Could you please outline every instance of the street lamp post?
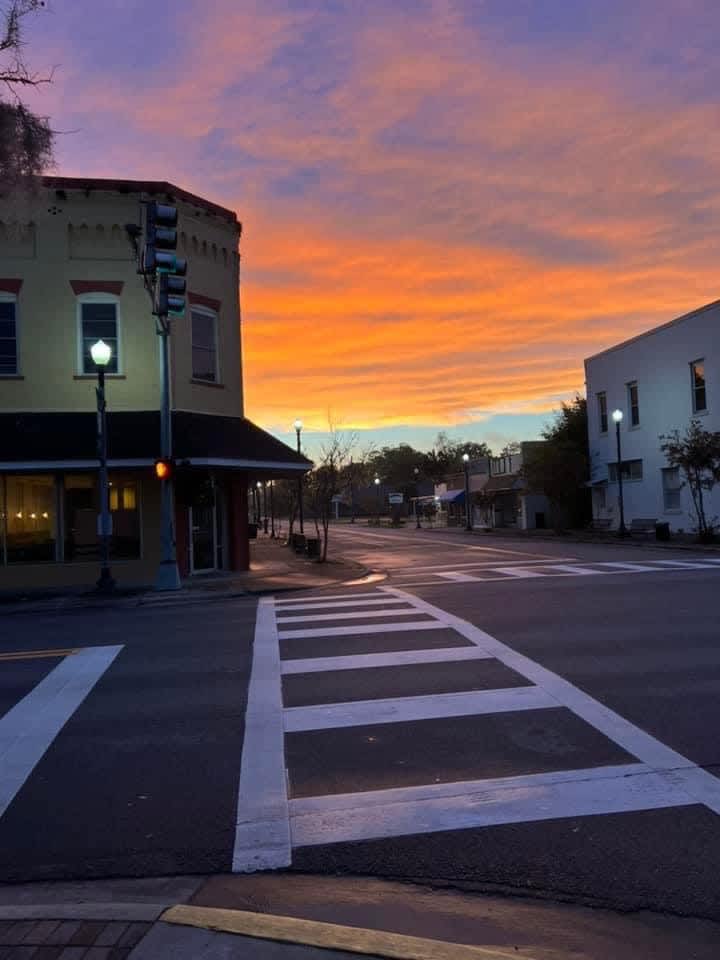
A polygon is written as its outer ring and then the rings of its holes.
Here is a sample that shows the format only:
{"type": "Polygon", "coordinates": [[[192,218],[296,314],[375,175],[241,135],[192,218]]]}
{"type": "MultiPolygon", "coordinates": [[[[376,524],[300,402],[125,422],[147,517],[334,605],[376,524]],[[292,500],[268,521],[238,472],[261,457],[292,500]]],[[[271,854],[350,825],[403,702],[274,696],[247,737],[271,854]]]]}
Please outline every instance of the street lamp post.
{"type": "Polygon", "coordinates": [[[619,508],[620,514],[620,523],[618,531],[618,537],[627,537],[627,530],[625,524],[622,473],[621,440],[620,433],[620,425],[623,418],[623,412],[619,409],[615,409],[612,414],[612,418],[616,426],[617,467],[619,508]]]}
{"type": "Polygon", "coordinates": [[[472,523],[470,497],[469,470],[470,457],[468,453],[464,453],[462,457],[464,469],[465,491],[465,525],[466,531],[471,532],[472,530],[472,523]]]}
{"type": "MultiPolygon", "coordinates": [[[[298,496],[299,512],[300,534],[304,535],[303,500],[303,478],[301,472],[298,476],[298,496]]],[[[294,421],[294,427],[296,432],[297,444],[297,452],[301,455],[301,432],[303,424],[299,418],[294,421]]]]}
{"type": "Polygon", "coordinates": [[[420,515],[419,508],[419,502],[418,487],[417,487],[420,471],[419,467],[415,466],[413,472],[414,472],[416,488],[415,511],[416,529],[421,529],[420,515]]]}
{"type": "Polygon", "coordinates": [[[111,519],[109,507],[109,487],[107,463],[107,440],[105,386],[105,369],[111,360],[112,348],[101,339],[90,347],[91,357],[96,367],[98,378],[98,384],[96,388],[97,412],[97,441],[99,464],[99,479],[100,507],[99,530],[101,561],[101,572],[97,584],[98,591],[106,593],[111,592],[116,585],[111,575],[109,562],[109,551],[111,531],[111,519]]]}
{"type": "Polygon", "coordinates": [[[376,490],[376,502],[377,524],[379,527],[380,523],[380,488],[381,480],[377,475],[374,479],[374,483],[376,490]]]}
{"type": "Polygon", "coordinates": [[[270,502],[270,510],[271,532],[270,534],[271,538],[276,538],[275,527],[274,496],[274,480],[270,480],[268,484],[270,492],[269,494],[270,502]]]}

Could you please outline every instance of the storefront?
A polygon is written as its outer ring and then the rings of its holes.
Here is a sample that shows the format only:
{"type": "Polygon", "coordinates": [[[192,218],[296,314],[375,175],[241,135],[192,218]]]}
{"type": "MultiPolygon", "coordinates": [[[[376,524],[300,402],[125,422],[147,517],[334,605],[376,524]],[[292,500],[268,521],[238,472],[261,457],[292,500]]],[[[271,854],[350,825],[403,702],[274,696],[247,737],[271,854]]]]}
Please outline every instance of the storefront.
{"type": "MultiPolygon", "coordinates": [[[[0,414],[0,427],[17,459],[0,461],[0,591],[95,584],[100,558],[98,523],[100,504],[98,463],[93,458],[95,417],[84,414],[0,414]]],[[[182,577],[222,570],[247,570],[249,563],[247,487],[252,480],[296,476],[310,468],[310,462],[247,420],[177,412],[173,417],[175,460],[175,532],[178,566],[182,577]]],[[[156,412],[109,414],[109,505],[112,522],[110,557],[115,580],[125,587],[153,584],[160,557],[160,485],[153,468],[160,420],[156,412]]]]}

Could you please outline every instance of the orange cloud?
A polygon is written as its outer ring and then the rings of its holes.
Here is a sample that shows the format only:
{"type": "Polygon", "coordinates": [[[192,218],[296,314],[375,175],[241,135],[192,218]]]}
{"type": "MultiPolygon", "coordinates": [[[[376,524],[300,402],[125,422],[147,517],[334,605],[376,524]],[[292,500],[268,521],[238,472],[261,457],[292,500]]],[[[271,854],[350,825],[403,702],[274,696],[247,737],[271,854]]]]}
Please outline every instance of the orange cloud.
{"type": "MultiPolygon", "coordinates": [[[[609,46],[592,52],[590,35],[557,58],[527,38],[511,43],[496,23],[470,27],[458,2],[432,0],[422,17],[403,12],[404,4],[367,3],[341,11],[320,6],[218,0],[209,12],[197,2],[186,7],[178,22],[181,52],[143,72],[141,89],[134,72],[110,71],[93,84],[69,55],[49,104],[57,126],[101,131],[102,136],[72,135],[60,140],[63,174],[166,178],[236,209],[244,224],[242,282],[246,409],[261,424],[284,429],[300,412],[309,428],[324,428],[330,408],[348,428],[387,424],[449,425],[508,411],[543,412],[583,387],[583,357],[717,296],[720,135],[715,101],[689,96],[651,64],[653,51],[670,41],[669,28],[652,19],[654,4],[625,15],[626,53],[609,46]]],[[[667,2],[684,63],[699,87],[705,62],[690,40],[682,44],[684,2],[667,2]]]]}

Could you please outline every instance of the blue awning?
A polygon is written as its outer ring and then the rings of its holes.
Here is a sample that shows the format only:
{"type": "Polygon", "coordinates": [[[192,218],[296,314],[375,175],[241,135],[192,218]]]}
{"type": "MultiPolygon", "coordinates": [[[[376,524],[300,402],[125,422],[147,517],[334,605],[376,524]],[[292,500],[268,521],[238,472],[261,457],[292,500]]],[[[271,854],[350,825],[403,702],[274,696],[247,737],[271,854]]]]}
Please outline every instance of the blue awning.
{"type": "Polygon", "coordinates": [[[439,501],[443,503],[464,504],[465,500],[465,490],[449,490],[438,496],[439,501]]]}

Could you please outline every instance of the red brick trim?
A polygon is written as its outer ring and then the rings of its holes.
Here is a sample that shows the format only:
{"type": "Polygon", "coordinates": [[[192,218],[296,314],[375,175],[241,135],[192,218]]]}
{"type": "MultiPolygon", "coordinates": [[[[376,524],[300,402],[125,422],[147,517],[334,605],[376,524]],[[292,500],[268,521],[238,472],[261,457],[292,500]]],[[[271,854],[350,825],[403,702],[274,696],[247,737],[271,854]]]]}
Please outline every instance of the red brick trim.
{"type": "Polygon", "coordinates": [[[221,301],[207,296],[190,291],[187,292],[188,300],[190,304],[195,304],[209,308],[217,313],[220,309],[221,301]]]}
{"type": "Polygon", "coordinates": [[[120,297],[124,285],[123,281],[78,280],[70,280],[71,286],[76,296],[88,293],[109,293],[120,297]]]}
{"type": "Polygon", "coordinates": [[[23,280],[18,278],[2,278],[0,281],[0,292],[11,293],[16,295],[19,293],[23,283],[23,280]]]}

